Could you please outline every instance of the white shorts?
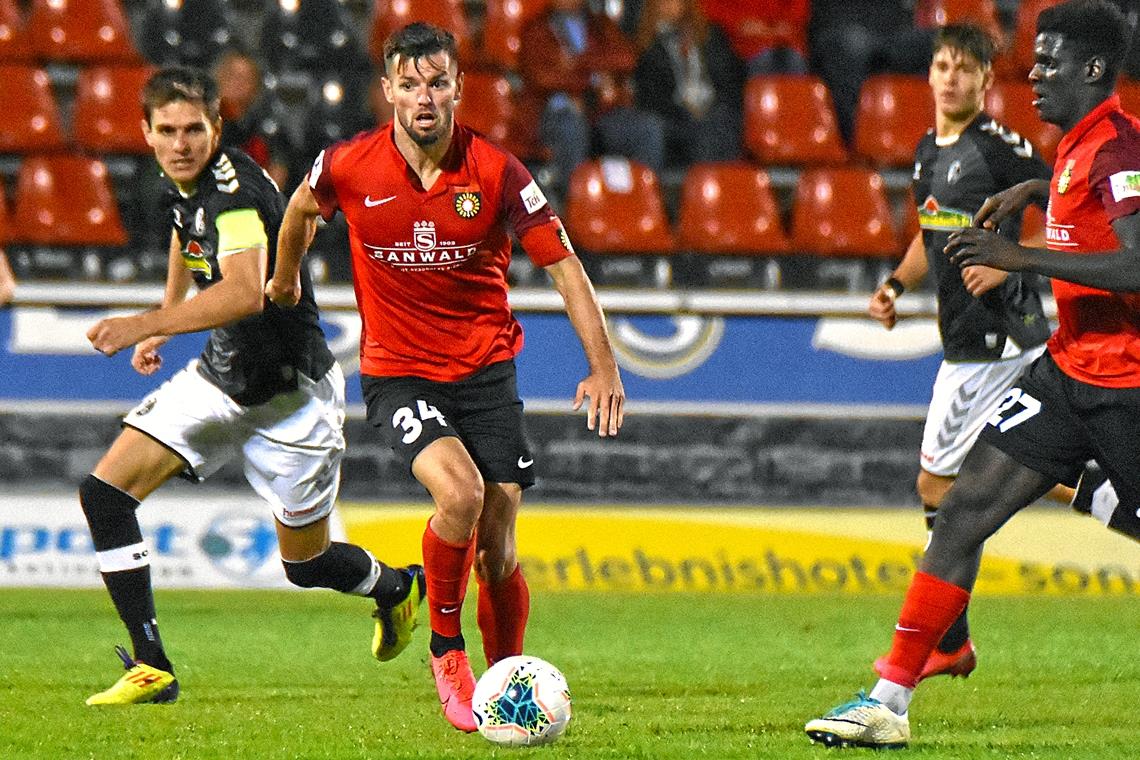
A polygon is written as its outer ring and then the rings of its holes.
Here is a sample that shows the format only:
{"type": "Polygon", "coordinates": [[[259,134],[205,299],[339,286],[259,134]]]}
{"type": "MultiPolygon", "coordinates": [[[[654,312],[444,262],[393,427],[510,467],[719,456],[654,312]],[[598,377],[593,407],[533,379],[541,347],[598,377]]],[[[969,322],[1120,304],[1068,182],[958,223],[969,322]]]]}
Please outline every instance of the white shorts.
{"type": "Polygon", "coordinates": [[[924,428],[920,459],[922,469],[934,475],[952,477],[957,475],[966,455],[1007,391],[1023,370],[1044,352],[1045,346],[1039,346],[1014,357],[990,362],[964,363],[942,362],[933,387],[932,396],[924,428]]]}
{"type": "Polygon", "coordinates": [[[257,493],[270,504],[277,520],[290,527],[306,526],[330,515],[338,491],[340,470],[345,447],[343,428],[345,416],[344,378],[338,363],[318,382],[299,374],[299,389],[279,394],[263,404],[243,408],[198,372],[196,358],[125,415],[123,424],[135,428],[168,447],[187,463],[186,474],[196,481],[204,480],[237,455],[243,456],[245,477],[257,493]]]}

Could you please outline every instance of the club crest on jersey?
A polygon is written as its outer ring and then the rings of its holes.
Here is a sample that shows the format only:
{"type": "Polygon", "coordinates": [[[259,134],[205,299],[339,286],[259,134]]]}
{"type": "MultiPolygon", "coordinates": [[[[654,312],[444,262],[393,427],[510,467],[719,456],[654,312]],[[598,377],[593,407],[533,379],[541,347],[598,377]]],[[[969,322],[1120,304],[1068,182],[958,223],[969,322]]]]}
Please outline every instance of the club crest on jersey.
{"type": "Polygon", "coordinates": [[[185,267],[194,272],[198,272],[202,274],[208,279],[212,279],[212,268],[210,262],[206,259],[210,252],[208,243],[201,243],[196,240],[190,240],[182,252],[182,259],[185,267]]]}
{"type": "Polygon", "coordinates": [[[947,179],[948,184],[955,184],[961,175],[962,165],[960,160],[954,160],[948,168],[947,179]]]}
{"type": "Polygon", "coordinates": [[[481,201],[480,194],[476,192],[465,191],[456,194],[454,203],[457,214],[464,219],[470,219],[476,216],[481,210],[481,201]]]}
{"type": "Polygon", "coordinates": [[[1070,186],[1072,175],[1072,171],[1075,164],[1075,159],[1070,159],[1067,162],[1063,170],[1058,179],[1057,186],[1058,194],[1064,194],[1070,186]]]}
{"type": "Polygon", "coordinates": [[[431,221],[420,221],[413,224],[413,241],[417,250],[424,251],[429,251],[434,249],[437,244],[437,240],[435,223],[431,221]]]}
{"type": "Polygon", "coordinates": [[[204,207],[199,207],[196,212],[194,218],[193,232],[197,235],[202,235],[205,231],[205,211],[204,207]]]}

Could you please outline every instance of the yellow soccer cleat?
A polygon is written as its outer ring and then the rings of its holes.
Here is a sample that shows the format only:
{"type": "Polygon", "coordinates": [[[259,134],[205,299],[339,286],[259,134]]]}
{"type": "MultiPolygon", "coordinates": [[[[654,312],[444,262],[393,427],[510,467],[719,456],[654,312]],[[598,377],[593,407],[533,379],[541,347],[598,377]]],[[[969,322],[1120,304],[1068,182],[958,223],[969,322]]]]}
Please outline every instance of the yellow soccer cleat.
{"type": "Polygon", "coordinates": [[[179,693],[179,685],[177,679],[171,673],[132,659],[123,647],[116,645],[116,652],[122,660],[127,671],[116,683],[106,690],[93,695],[86,700],[88,706],[114,705],[123,705],[145,703],[171,703],[177,700],[179,693]]]}
{"type": "Polygon", "coordinates": [[[411,641],[413,631],[418,623],[417,617],[418,609],[426,594],[426,582],[422,566],[413,564],[399,570],[407,576],[409,581],[409,589],[405,598],[391,607],[379,607],[372,613],[376,621],[372,645],[372,655],[381,661],[388,661],[393,659],[403,651],[411,641]]]}

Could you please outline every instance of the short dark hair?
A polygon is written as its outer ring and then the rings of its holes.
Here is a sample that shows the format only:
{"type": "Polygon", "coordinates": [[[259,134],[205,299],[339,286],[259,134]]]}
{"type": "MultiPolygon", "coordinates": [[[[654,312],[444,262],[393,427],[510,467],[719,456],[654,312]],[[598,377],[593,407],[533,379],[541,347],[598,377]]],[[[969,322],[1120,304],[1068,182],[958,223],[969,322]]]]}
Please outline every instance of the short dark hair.
{"type": "Polygon", "coordinates": [[[413,22],[392,33],[385,41],[383,48],[383,57],[385,69],[398,57],[415,60],[443,52],[448,53],[452,60],[458,62],[458,47],[454,35],[445,29],[423,22],[413,22]]]}
{"type": "Polygon", "coordinates": [[[1105,0],[1070,0],[1064,3],[1047,8],[1038,15],[1036,28],[1037,34],[1056,33],[1074,44],[1082,58],[1087,59],[1096,56],[1103,56],[1107,62],[1108,84],[1113,84],[1121,68],[1130,40],[1130,29],[1124,13],[1114,4],[1105,0]]]}
{"type": "Polygon", "coordinates": [[[966,53],[978,61],[983,67],[991,65],[995,51],[995,44],[993,39],[987,32],[977,25],[965,23],[951,24],[939,28],[933,42],[933,53],[945,48],[950,48],[966,53]]]}
{"type": "Polygon", "coordinates": [[[200,104],[204,109],[208,118],[212,123],[220,117],[220,100],[217,85],[213,78],[203,70],[184,66],[170,66],[161,69],[152,76],[144,86],[141,95],[141,103],[147,122],[150,122],[153,110],[176,101],[183,101],[200,104]]]}

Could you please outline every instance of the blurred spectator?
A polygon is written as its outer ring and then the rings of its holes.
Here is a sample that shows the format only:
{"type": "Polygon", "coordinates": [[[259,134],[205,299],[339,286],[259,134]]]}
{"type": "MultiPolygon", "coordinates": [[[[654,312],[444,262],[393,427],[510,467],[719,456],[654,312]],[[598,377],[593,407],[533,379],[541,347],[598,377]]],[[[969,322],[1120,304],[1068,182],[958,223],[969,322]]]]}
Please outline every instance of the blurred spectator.
{"type": "Polygon", "coordinates": [[[854,117],[863,80],[870,74],[881,71],[916,74],[926,74],[932,51],[933,29],[918,29],[914,23],[914,0],[813,0],[810,45],[813,67],[829,87],[835,105],[840,128],[845,139],[850,142],[854,129],[854,117]]]}
{"type": "Polygon", "coordinates": [[[795,73],[806,73],[808,69],[807,29],[811,13],[810,0],[753,0],[749,3],[738,0],[701,0],[701,4],[708,19],[723,28],[736,54],[746,65],[748,74],[795,73]]]}
{"type": "Polygon", "coordinates": [[[239,50],[231,49],[221,54],[214,68],[221,101],[221,113],[223,120],[222,145],[238,147],[252,157],[287,194],[291,190],[288,181],[294,150],[285,128],[284,108],[278,99],[264,89],[260,67],[253,57],[239,50]]]}
{"type": "Polygon", "coordinates": [[[636,50],[617,25],[606,16],[589,10],[585,0],[552,0],[546,12],[529,22],[523,30],[520,54],[520,70],[526,85],[527,105],[540,115],[540,141],[550,148],[557,177],[554,184],[562,190],[574,168],[593,154],[595,129],[600,152],[633,158],[660,172],[664,163],[664,126],[659,116],[634,108],[629,78],[637,61],[636,50]]]}
{"type": "Polygon", "coordinates": [[[0,307],[8,304],[11,300],[15,289],[16,283],[13,273],[4,250],[0,247],[0,307]]]}
{"type": "Polygon", "coordinates": [[[672,165],[701,161],[730,160],[738,157],[741,149],[743,70],[721,27],[708,23],[695,0],[646,0],[636,40],[641,53],[635,72],[635,101],[639,107],[657,114],[665,121],[666,163],[672,165]]]}

